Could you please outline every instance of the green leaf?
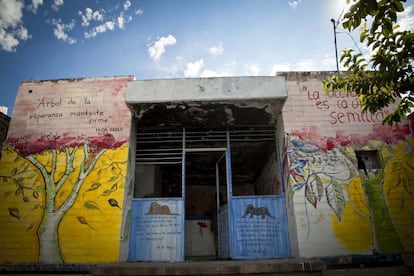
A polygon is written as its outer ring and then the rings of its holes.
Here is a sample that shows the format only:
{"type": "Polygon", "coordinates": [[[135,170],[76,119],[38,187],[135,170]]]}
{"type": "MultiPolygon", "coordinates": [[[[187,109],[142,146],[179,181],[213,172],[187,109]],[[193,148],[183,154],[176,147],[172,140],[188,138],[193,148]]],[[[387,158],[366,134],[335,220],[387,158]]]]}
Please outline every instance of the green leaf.
{"type": "Polygon", "coordinates": [[[36,186],[35,189],[37,191],[40,193],[45,193],[45,189],[44,185],[39,184],[39,185],[36,186]]]}
{"type": "Polygon", "coordinates": [[[343,191],[341,185],[333,179],[329,185],[325,188],[326,197],[327,197],[328,204],[334,212],[336,215],[339,221],[341,221],[343,211],[345,207],[345,199],[343,191]]]}
{"type": "Polygon", "coordinates": [[[28,177],[28,179],[32,179],[38,175],[35,173],[31,173],[28,177]]]}
{"type": "Polygon", "coordinates": [[[96,202],[92,201],[85,201],[83,205],[84,207],[85,208],[89,210],[96,210],[102,213],[100,209],[98,204],[96,202]]]}
{"type": "Polygon", "coordinates": [[[2,200],[0,201],[2,201],[8,197],[12,194],[13,194],[13,191],[8,191],[4,192],[2,196],[2,200]]]}
{"type": "Polygon", "coordinates": [[[100,187],[101,187],[102,184],[98,182],[94,182],[85,192],[84,190],[83,197],[85,196],[85,193],[96,190],[97,189],[100,187]]]}

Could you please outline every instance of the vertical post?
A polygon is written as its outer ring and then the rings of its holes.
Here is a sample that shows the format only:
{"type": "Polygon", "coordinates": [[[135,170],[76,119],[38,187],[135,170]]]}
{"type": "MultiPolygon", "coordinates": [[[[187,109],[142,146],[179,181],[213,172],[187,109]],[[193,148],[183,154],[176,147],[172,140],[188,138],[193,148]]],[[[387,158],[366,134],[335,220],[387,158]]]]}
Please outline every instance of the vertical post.
{"type": "Polygon", "coordinates": [[[280,151],[278,137],[277,133],[277,129],[276,126],[274,130],[275,148],[275,156],[277,164],[278,170],[278,176],[282,194],[284,194],[285,190],[283,179],[283,169],[282,165],[283,159],[282,155],[280,151]]]}
{"type": "Polygon", "coordinates": [[[182,254],[181,259],[184,260],[185,256],[185,207],[186,193],[185,195],[186,177],[186,133],[185,128],[183,128],[182,133],[182,184],[181,193],[182,205],[181,224],[181,229],[182,233],[181,238],[181,249],[182,254]]]}
{"type": "Polygon", "coordinates": [[[231,159],[230,138],[230,134],[229,130],[227,130],[226,135],[227,144],[226,149],[226,170],[227,198],[227,202],[228,222],[227,220],[228,226],[228,238],[229,256],[227,256],[231,258],[235,255],[233,251],[234,245],[233,246],[234,241],[233,236],[232,238],[231,233],[233,233],[233,224],[232,217],[233,219],[232,192],[232,180],[231,159]]]}
{"type": "Polygon", "coordinates": [[[337,72],[339,75],[339,71],[338,56],[337,47],[336,30],[336,23],[334,19],[332,17],[331,21],[333,25],[334,37],[335,54],[336,60],[336,66],[337,72]]]}

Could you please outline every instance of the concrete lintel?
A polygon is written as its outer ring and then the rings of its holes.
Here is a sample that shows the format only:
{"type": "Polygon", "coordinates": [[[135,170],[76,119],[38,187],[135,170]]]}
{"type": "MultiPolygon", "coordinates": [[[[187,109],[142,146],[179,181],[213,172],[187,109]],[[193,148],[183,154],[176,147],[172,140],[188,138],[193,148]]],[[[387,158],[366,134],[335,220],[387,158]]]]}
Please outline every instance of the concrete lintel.
{"type": "Polygon", "coordinates": [[[284,77],[257,76],[259,77],[228,77],[206,78],[171,79],[153,80],[138,80],[129,82],[126,95],[126,103],[130,105],[146,103],[182,102],[191,101],[212,101],[235,100],[263,100],[267,99],[272,100],[280,100],[284,101],[287,97],[286,85],[284,77]]]}

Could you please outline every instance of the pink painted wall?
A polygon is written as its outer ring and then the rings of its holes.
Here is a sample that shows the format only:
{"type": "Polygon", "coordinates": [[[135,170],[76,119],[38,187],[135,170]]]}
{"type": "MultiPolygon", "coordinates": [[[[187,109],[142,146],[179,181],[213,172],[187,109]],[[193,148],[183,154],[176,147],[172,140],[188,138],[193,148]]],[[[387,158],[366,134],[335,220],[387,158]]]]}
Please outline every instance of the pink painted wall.
{"type": "Polygon", "coordinates": [[[8,139],[29,138],[36,138],[46,135],[65,136],[72,135],[90,137],[97,136],[104,133],[108,133],[114,136],[115,140],[125,140],[129,138],[130,126],[130,114],[125,102],[125,89],[128,81],[134,79],[130,77],[112,77],[110,78],[93,78],[47,81],[32,81],[24,82],[20,85],[16,100],[8,135],[8,139]]]}

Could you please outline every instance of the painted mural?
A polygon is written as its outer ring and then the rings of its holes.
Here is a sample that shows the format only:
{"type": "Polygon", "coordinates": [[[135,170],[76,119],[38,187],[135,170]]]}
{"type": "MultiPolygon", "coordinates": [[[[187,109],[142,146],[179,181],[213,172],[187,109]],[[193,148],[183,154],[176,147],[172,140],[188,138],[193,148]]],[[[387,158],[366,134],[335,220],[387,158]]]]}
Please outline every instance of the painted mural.
{"type": "Polygon", "coordinates": [[[298,131],[294,131],[287,135],[288,181],[296,206],[303,206],[303,212],[297,211],[299,247],[303,255],[315,256],[314,244],[325,239],[325,243],[317,254],[323,255],[359,253],[370,254],[375,252],[388,253],[408,252],[413,250],[414,217],[412,213],[414,206],[414,189],[413,185],[414,167],[414,140],[407,125],[393,129],[377,124],[375,135],[381,139],[373,139],[373,134],[365,136],[353,135],[330,137],[321,137],[316,128],[309,128],[298,131]],[[364,169],[359,168],[355,151],[377,151],[380,163],[378,168],[364,169]],[[337,242],[329,244],[331,238],[337,242]]]}
{"type": "Polygon", "coordinates": [[[322,81],[338,72],[289,72],[284,75],[287,81],[288,98],[283,108],[283,114],[285,131],[284,184],[287,196],[288,208],[293,208],[289,220],[296,222],[289,228],[297,234],[297,240],[292,240],[293,252],[302,257],[331,257],[345,255],[371,255],[375,253],[396,253],[413,251],[414,216],[412,212],[414,205],[413,189],[414,175],[414,143],[408,120],[392,128],[380,122],[394,107],[390,106],[374,114],[361,112],[361,103],[356,92],[329,91],[327,94],[322,87],[322,81]]]}
{"type": "Polygon", "coordinates": [[[32,82],[22,83],[19,90],[7,140],[4,148],[0,168],[0,261],[19,263],[83,263],[114,262],[118,261],[122,219],[122,211],[128,163],[128,144],[130,125],[129,111],[123,103],[124,91],[129,77],[121,78],[84,79],[61,81],[32,82]]]}

